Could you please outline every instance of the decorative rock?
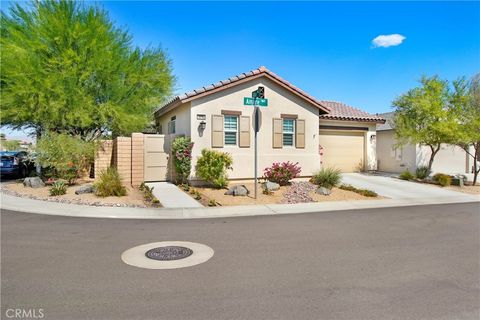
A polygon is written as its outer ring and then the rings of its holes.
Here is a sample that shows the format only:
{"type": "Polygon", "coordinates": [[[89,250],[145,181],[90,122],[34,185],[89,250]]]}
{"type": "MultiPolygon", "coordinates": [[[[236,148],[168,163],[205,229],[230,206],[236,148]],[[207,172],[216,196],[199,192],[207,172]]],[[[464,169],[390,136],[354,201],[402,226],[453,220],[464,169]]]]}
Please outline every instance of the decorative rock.
{"type": "Polygon", "coordinates": [[[246,196],[250,193],[248,189],[247,189],[245,185],[236,185],[229,187],[229,188],[225,193],[225,195],[242,196],[246,196]]]}
{"type": "Polygon", "coordinates": [[[37,188],[44,187],[45,185],[45,183],[38,177],[28,177],[24,179],[23,184],[26,187],[37,188]]]}
{"type": "Polygon", "coordinates": [[[327,196],[331,194],[331,190],[324,187],[321,187],[316,190],[317,195],[318,194],[319,194],[327,196]]]}
{"type": "Polygon", "coordinates": [[[80,194],[94,193],[95,191],[95,187],[91,184],[88,184],[81,186],[75,190],[75,194],[79,195],[80,194]]]}
{"type": "Polygon", "coordinates": [[[267,181],[263,183],[262,186],[265,190],[272,191],[276,191],[280,189],[280,185],[277,183],[269,181],[267,181]]]}

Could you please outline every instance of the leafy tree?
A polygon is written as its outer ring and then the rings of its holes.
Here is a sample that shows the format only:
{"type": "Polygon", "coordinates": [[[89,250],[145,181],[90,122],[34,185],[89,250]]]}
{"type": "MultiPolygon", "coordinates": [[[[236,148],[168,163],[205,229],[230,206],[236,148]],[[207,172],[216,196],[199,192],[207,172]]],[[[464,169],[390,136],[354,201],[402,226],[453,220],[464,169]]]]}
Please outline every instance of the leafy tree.
{"type": "Polygon", "coordinates": [[[0,16],[1,74],[1,103],[2,115],[1,124],[18,129],[33,128],[38,135],[51,131],[80,136],[84,139],[94,139],[104,134],[120,135],[140,130],[147,124],[154,108],[171,94],[174,78],[171,73],[171,62],[161,48],[148,48],[144,50],[132,47],[132,38],[128,32],[115,26],[106,12],[100,7],[74,1],[56,0],[35,1],[28,5],[12,4],[7,15],[2,11],[0,16]]]}
{"type": "Polygon", "coordinates": [[[403,145],[407,143],[424,145],[429,147],[431,152],[428,164],[428,170],[431,171],[432,165],[435,157],[441,147],[441,144],[449,142],[455,134],[454,125],[454,120],[450,111],[449,106],[451,102],[452,96],[448,81],[441,80],[436,76],[428,78],[424,77],[420,80],[421,86],[415,88],[410,90],[396,99],[393,103],[395,110],[395,133],[399,145],[403,145]]]}
{"type": "Polygon", "coordinates": [[[462,78],[454,83],[454,92],[451,106],[456,119],[455,124],[455,128],[456,134],[451,142],[462,148],[473,160],[473,168],[474,176],[473,183],[476,184],[478,176],[480,172],[480,167],[477,162],[480,160],[480,74],[476,74],[469,82],[462,78]]]}

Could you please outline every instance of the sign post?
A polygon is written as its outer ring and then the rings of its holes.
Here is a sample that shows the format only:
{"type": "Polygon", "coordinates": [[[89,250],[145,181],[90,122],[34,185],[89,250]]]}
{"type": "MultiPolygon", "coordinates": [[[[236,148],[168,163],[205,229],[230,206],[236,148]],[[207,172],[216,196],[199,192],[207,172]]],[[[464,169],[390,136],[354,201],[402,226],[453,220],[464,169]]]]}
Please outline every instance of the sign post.
{"type": "Polygon", "coordinates": [[[252,99],[248,98],[244,98],[244,105],[251,105],[250,102],[251,101],[254,108],[254,198],[257,199],[258,193],[258,176],[257,178],[258,170],[258,148],[257,137],[259,130],[259,106],[268,106],[268,100],[264,98],[264,87],[258,87],[258,89],[252,92],[252,99]]]}

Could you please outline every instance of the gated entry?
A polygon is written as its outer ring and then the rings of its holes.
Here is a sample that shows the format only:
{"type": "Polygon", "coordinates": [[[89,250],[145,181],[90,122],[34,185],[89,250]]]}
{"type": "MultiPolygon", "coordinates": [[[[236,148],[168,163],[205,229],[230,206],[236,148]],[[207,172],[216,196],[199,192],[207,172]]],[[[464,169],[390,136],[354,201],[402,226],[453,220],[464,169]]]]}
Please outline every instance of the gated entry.
{"type": "Polygon", "coordinates": [[[144,181],[164,181],[169,180],[169,162],[170,142],[169,136],[153,134],[144,134],[144,181]]]}

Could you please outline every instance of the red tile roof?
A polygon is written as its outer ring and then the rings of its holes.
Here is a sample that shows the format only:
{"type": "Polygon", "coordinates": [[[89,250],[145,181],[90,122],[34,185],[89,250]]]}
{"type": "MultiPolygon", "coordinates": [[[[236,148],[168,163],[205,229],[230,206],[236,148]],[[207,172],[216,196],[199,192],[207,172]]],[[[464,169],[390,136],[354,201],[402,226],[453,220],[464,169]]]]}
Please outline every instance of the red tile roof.
{"type": "Polygon", "coordinates": [[[262,66],[257,69],[226,79],[208,86],[202,87],[175,97],[160,108],[154,113],[161,115],[182,104],[212,93],[225,89],[237,84],[263,76],[267,77],[271,80],[281,85],[290,91],[319,108],[323,112],[329,112],[329,108],[323,104],[323,103],[277,75],[263,66],[262,66]]]}
{"type": "Polygon", "coordinates": [[[352,121],[358,121],[373,122],[384,123],[385,119],[380,116],[376,115],[372,115],[368,113],[357,108],[352,107],[340,102],[333,101],[329,101],[321,100],[322,103],[330,108],[330,112],[328,114],[324,114],[320,115],[321,119],[337,120],[352,121]]]}

